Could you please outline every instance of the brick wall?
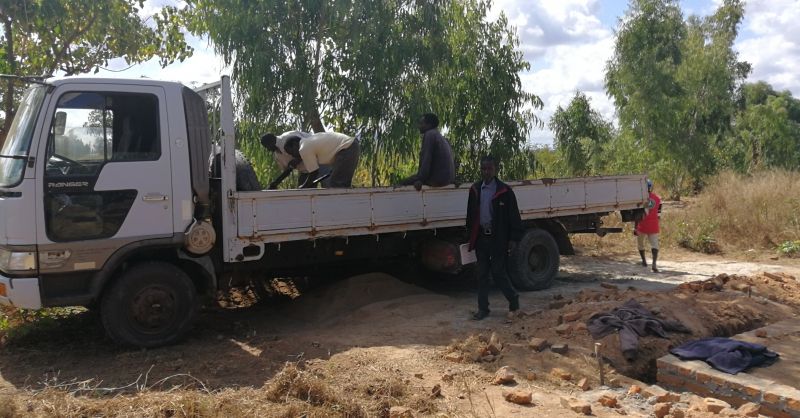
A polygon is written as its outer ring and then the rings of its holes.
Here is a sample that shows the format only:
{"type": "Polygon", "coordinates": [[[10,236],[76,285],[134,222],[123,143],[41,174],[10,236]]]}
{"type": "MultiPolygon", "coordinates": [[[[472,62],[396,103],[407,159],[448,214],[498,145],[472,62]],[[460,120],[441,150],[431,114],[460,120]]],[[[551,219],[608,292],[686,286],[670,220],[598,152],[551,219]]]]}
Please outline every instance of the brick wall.
{"type": "Polygon", "coordinates": [[[761,405],[760,414],[778,418],[800,418],[800,390],[768,380],[741,373],[737,375],[731,375],[715,370],[702,361],[682,361],[670,354],[657,360],[657,382],[663,387],[680,392],[690,392],[703,397],[711,397],[723,400],[736,407],[748,402],[752,402],[761,405]]]}

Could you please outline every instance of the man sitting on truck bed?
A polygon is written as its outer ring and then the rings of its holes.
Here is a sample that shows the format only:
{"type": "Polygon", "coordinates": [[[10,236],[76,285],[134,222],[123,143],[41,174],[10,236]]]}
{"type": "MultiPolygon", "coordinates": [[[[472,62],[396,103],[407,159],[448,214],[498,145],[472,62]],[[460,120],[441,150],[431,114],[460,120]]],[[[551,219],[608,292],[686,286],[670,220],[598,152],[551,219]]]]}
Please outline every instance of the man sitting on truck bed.
{"type": "Polygon", "coordinates": [[[432,113],[426,113],[419,119],[419,132],[423,134],[418,173],[402,181],[400,185],[413,185],[419,192],[423,185],[434,187],[441,187],[455,183],[455,167],[452,149],[449,143],[441,134],[438,129],[439,121],[438,117],[432,113]]]}
{"type": "Polygon", "coordinates": [[[287,138],[284,147],[285,151],[294,158],[288,167],[299,167],[300,163],[304,164],[305,170],[300,169],[301,173],[307,173],[307,179],[299,188],[308,188],[315,187],[320,171],[320,165],[331,165],[330,179],[326,185],[333,188],[348,188],[352,186],[352,180],[358,164],[360,153],[359,139],[344,134],[333,132],[320,132],[305,138],[294,136],[287,138]]]}

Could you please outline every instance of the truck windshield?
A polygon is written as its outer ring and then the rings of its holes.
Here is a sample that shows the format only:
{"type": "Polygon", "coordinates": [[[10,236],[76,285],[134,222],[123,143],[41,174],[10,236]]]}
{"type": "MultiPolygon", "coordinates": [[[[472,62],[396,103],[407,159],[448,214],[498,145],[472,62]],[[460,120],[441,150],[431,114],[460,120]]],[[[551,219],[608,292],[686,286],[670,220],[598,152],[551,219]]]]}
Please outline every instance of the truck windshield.
{"type": "Polygon", "coordinates": [[[19,106],[15,118],[10,127],[0,154],[0,187],[10,187],[19,183],[23,177],[37,116],[46,92],[46,86],[36,86],[27,90],[19,106]]]}

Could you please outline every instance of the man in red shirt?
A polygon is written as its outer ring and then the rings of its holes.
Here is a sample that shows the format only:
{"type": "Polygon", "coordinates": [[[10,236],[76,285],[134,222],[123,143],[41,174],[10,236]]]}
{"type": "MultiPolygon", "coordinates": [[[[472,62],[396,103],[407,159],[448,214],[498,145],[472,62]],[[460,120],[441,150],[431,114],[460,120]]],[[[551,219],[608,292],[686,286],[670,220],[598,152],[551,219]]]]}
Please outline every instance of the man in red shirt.
{"type": "Polygon", "coordinates": [[[649,241],[652,253],[653,260],[652,269],[653,272],[658,272],[657,263],[659,248],[659,218],[661,210],[661,199],[653,191],[653,185],[652,181],[648,179],[647,184],[649,195],[648,203],[645,209],[645,216],[641,220],[637,222],[634,233],[637,237],[638,250],[642,260],[642,265],[647,267],[647,263],[645,253],[645,242],[649,241]]]}

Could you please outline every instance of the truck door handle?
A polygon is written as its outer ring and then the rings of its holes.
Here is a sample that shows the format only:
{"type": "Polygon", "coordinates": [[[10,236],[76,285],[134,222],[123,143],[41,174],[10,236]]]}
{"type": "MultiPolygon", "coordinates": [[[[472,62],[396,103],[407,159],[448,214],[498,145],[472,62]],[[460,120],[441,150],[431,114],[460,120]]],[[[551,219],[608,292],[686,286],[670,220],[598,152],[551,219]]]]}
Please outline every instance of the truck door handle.
{"type": "Polygon", "coordinates": [[[153,202],[154,201],[164,201],[168,200],[168,196],[160,194],[154,193],[149,193],[147,194],[146,194],[142,197],[143,201],[153,202]]]}

